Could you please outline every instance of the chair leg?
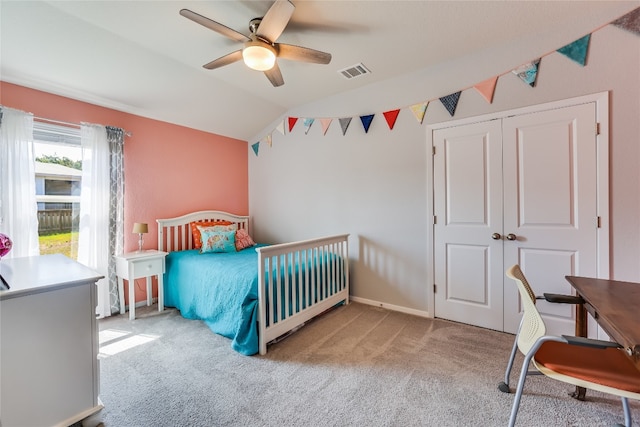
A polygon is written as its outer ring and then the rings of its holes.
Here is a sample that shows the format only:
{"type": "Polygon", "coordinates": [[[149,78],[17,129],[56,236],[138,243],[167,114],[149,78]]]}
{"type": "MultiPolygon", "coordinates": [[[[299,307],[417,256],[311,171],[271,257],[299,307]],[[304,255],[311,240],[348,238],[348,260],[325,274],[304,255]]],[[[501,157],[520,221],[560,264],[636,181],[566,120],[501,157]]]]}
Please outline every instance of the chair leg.
{"type": "Polygon", "coordinates": [[[499,383],[498,388],[501,392],[506,393],[510,393],[509,384],[509,380],[510,374],[518,348],[517,345],[517,334],[513,345],[513,346],[505,373],[505,377],[503,382],[499,383]]]}
{"type": "Polygon", "coordinates": [[[632,422],[631,413],[628,401],[629,400],[625,397],[621,397],[624,412],[625,420],[625,427],[630,427],[632,426],[632,422]]]}
{"type": "Polygon", "coordinates": [[[514,427],[520,402],[523,392],[525,382],[528,372],[528,367],[532,357],[525,357],[517,387],[516,392],[510,416],[509,427],[514,427]]]}

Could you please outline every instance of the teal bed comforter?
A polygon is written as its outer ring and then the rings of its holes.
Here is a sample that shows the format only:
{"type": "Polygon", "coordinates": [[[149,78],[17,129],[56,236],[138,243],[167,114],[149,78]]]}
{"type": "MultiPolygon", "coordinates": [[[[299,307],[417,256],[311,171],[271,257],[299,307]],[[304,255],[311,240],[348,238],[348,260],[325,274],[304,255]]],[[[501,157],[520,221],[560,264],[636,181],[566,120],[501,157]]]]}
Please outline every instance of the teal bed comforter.
{"type": "Polygon", "coordinates": [[[258,245],[232,253],[201,253],[197,250],[182,251],[169,253],[166,259],[166,272],[164,276],[165,307],[176,307],[184,318],[203,320],[213,332],[232,339],[231,345],[234,350],[245,355],[253,355],[259,352],[258,330],[258,255],[255,248],[266,245],[258,245]]]}

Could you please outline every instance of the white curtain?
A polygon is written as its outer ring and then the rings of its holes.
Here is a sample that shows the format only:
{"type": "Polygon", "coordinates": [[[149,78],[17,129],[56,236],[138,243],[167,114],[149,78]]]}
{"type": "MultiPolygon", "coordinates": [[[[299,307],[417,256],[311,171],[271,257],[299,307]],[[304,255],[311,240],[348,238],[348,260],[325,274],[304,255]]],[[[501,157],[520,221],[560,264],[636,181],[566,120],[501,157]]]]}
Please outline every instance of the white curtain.
{"type": "Polygon", "coordinates": [[[0,232],[7,235],[13,242],[13,248],[6,257],[10,258],[39,255],[38,227],[35,179],[35,162],[33,138],[33,115],[28,113],[3,107],[0,110],[0,232]]]}
{"type": "Polygon", "coordinates": [[[92,268],[105,277],[98,282],[98,296],[97,313],[100,318],[111,315],[110,309],[108,271],[109,263],[112,255],[109,250],[109,216],[110,194],[110,155],[106,127],[82,123],[81,128],[82,160],[82,175],[79,232],[78,253],[78,261],[92,268]]]}

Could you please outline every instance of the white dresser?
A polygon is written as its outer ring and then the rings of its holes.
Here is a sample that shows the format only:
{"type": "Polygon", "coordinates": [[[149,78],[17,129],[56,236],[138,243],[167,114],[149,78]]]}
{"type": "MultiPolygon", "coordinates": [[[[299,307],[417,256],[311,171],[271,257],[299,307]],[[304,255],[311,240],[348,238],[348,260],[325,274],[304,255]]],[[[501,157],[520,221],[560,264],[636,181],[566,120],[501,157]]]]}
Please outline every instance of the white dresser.
{"type": "Polygon", "coordinates": [[[102,408],[99,398],[98,330],[96,316],[96,282],[103,277],[95,271],[60,254],[0,260],[0,274],[11,288],[0,290],[0,425],[4,427],[25,426],[55,426],[66,427],[91,415],[102,408]]]}

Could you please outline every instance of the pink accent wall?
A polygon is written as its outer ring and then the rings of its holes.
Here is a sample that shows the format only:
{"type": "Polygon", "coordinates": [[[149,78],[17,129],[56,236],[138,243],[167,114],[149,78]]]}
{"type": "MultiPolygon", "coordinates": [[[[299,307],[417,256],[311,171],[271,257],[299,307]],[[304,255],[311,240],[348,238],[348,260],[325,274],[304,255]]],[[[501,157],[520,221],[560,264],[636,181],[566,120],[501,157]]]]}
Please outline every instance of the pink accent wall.
{"type": "MultiPolygon", "coordinates": [[[[144,249],[157,249],[157,228],[156,219],[173,217],[197,210],[213,209],[226,211],[241,215],[248,215],[248,169],[247,142],[143,117],[0,81],[0,105],[33,113],[37,117],[74,123],[87,122],[123,128],[133,136],[125,138],[124,154],[125,174],[124,227],[125,235],[124,252],[137,251],[137,235],[131,234],[134,222],[145,222],[149,224],[149,233],[144,236],[144,249]]],[[[136,301],[142,301],[146,299],[144,279],[141,279],[140,286],[136,286],[136,301]]]]}

